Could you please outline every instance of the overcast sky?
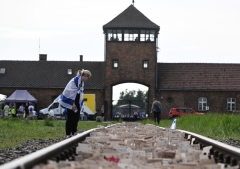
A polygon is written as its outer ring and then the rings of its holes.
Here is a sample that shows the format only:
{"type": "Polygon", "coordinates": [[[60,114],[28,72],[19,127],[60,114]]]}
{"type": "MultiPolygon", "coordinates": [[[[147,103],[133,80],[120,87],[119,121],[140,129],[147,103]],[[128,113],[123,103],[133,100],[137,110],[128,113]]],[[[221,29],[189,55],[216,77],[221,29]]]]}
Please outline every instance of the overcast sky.
{"type": "MultiPolygon", "coordinates": [[[[132,0],[29,0],[0,0],[0,60],[39,60],[39,53],[47,54],[47,60],[55,60],[78,61],[80,54],[84,56],[83,61],[104,61],[104,38],[102,26],[110,21],[132,4],[132,0]]],[[[240,63],[240,0],[135,0],[134,6],[153,22],[160,26],[160,32],[158,42],[160,49],[158,57],[158,62],[190,62],[213,63],[240,63]]]]}
{"type": "MultiPolygon", "coordinates": [[[[132,0],[0,0],[0,60],[39,60],[39,53],[43,54],[47,54],[47,60],[79,61],[79,55],[83,55],[83,61],[104,61],[104,36],[102,26],[109,22],[132,4],[132,0]]],[[[240,0],[135,0],[134,6],[153,22],[160,26],[160,31],[158,41],[158,45],[160,49],[158,56],[158,62],[223,63],[240,63],[240,0]]]]}

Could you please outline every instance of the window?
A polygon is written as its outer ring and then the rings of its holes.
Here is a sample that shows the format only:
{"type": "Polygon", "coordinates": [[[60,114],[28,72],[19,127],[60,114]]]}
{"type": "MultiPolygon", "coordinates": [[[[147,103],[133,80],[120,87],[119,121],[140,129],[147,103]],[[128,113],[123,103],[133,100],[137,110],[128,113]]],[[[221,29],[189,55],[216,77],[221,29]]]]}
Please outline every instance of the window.
{"type": "Polygon", "coordinates": [[[50,109],[54,109],[59,107],[59,103],[54,103],[50,108],[50,109]]]}
{"type": "Polygon", "coordinates": [[[140,41],[155,41],[155,31],[153,30],[141,30],[140,33],[140,41]]]}
{"type": "Polygon", "coordinates": [[[183,114],[184,110],[182,109],[177,109],[177,112],[182,112],[183,114]]]}
{"type": "Polygon", "coordinates": [[[118,68],[118,60],[113,60],[113,68],[118,68]]]}
{"type": "Polygon", "coordinates": [[[143,62],[143,68],[146,69],[148,68],[148,62],[149,61],[145,60],[143,62]]]}
{"type": "Polygon", "coordinates": [[[5,74],[5,68],[0,68],[0,74],[5,74]]]}
{"type": "Polygon", "coordinates": [[[133,41],[140,42],[138,41],[145,42],[155,42],[155,30],[136,30],[138,29],[133,30],[131,29],[123,30],[123,38],[122,35],[122,30],[118,30],[110,29],[112,30],[108,30],[108,41],[123,41],[121,40],[128,41],[133,41]],[[120,40],[116,40],[117,37],[120,40]]]}
{"type": "Polygon", "coordinates": [[[138,38],[139,40],[138,34],[138,30],[124,30],[124,41],[139,41],[138,38]]]}
{"type": "Polygon", "coordinates": [[[227,98],[227,111],[232,111],[236,110],[236,99],[234,98],[227,98]]]}
{"type": "Polygon", "coordinates": [[[206,111],[207,109],[206,110],[207,106],[207,98],[203,97],[200,97],[198,100],[198,110],[201,111],[206,111]]]}
{"type": "Polygon", "coordinates": [[[68,69],[67,72],[68,75],[72,75],[72,69],[68,69]]]}
{"type": "Polygon", "coordinates": [[[107,31],[107,41],[122,41],[122,30],[111,29],[107,31]]]}

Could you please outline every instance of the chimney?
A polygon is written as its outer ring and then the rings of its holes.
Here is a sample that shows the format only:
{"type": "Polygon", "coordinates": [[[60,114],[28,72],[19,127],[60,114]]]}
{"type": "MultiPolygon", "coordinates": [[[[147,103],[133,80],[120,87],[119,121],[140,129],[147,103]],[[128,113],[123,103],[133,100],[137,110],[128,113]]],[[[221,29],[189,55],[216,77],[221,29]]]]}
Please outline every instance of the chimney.
{"type": "Polygon", "coordinates": [[[39,61],[46,61],[47,59],[47,54],[39,54],[39,61]]]}
{"type": "Polygon", "coordinates": [[[83,62],[83,55],[80,55],[80,62],[83,62]]]}

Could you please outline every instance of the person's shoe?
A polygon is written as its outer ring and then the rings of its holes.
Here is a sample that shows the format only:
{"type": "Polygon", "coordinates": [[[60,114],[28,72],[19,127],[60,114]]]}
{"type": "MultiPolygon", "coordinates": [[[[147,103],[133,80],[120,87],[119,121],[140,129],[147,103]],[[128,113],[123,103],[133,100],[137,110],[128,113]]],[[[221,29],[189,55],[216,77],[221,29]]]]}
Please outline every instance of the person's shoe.
{"type": "Polygon", "coordinates": [[[66,135],[65,138],[66,139],[70,138],[72,136],[70,135],[66,135]]]}
{"type": "Polygon", "coordinates": [[[78,130],[73,134],[75,135],[79,134],[85,131],[83,130],[78,130]]]}

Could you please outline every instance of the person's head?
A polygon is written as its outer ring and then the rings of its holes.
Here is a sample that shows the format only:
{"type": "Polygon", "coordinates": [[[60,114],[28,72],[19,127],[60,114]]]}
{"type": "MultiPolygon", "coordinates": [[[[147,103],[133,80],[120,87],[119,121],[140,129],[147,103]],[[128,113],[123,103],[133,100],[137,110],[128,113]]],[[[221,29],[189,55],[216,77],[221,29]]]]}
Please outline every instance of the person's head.
{"type": "Polygon", "coordinates": [[[81,76],[82,81],[87,81],[92,75],[90,71],[89,70],[85,70],[83,69],[78,71],[78,75],[82,75],[81,76]]]}
{"type": "Polygon", "coordinates": [[[153,101],[156,101],[158,99],[154,98],[153,97],[153,101]]]}

